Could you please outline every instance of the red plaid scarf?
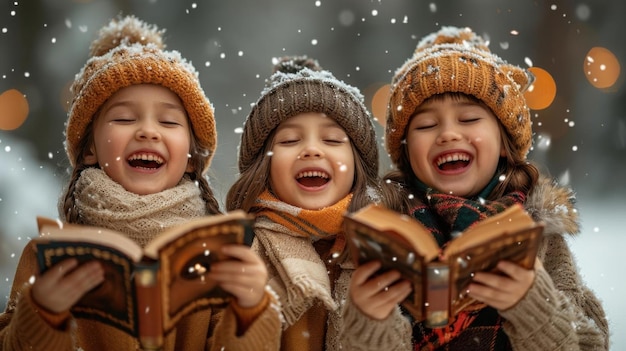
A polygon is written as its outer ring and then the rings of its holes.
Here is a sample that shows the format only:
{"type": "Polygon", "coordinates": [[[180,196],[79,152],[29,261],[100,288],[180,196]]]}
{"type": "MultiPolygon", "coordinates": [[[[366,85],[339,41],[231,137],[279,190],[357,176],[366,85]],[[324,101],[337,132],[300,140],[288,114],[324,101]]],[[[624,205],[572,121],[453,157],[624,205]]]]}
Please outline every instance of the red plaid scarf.
{"type": "MultiPolygon", "coordinates": [[[[524,193],[517,191],[507,194],[501,198],[490,201],[483,198],[492,190],[498,180],[496,176],[483,192],[476,197],[471,199],[437,192],[427,187],[422,183],[413,184],[421,193],[422,202],[411,210],[411,214],[429,229],[441,247],[445,246],[454,235],[467,229],[479,221],[496,214],[515,204],[523,204],[526,198],[524,193]]],[[[510,350],[510,344],[502,329],[502,320],[497,311],[491,308],[486,307],[477,310],[463,311],[457,315],[455,321],[447,327],[432,329],[427,328],[421,323],[415,324],[413,333],[416,351],[437,350],[469,350],[469,343],[474,343],[478,350],[510,350]]]]}

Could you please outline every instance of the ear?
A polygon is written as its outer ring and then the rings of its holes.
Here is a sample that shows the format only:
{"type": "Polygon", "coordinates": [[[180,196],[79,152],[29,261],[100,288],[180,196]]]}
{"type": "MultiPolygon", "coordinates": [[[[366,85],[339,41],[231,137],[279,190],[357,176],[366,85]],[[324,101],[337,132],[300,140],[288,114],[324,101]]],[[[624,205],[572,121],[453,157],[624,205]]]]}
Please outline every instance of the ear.
{"type": "Polygon", "coordinates": [[[501,141],[500,152],[500,156],[504,158],[506,158],[506,152],[504,140],[501,141]]]}
{"type": "Polygon", "coordinates": [[[193,165],[191,161],[191,159],[188,159],[187,167],[186,168],[185,173],[193,173],[195,171],[195,167],[193,165]]]}
{"type": "Polygon", "coordinates": [[[84,164],[87,165],[91,166],[92,165],[96,165],[98,162],[97,155],[95,150],[95,146],[92,144],[91,146],[84,151],[83,156],[84,160],[84,164]]]}

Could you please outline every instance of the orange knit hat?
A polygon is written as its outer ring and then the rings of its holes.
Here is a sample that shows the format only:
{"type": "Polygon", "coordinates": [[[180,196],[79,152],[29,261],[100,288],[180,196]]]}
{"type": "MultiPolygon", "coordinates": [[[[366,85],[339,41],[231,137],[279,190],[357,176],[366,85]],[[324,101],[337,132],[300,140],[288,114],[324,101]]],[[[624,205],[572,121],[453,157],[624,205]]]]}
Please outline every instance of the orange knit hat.
{"type": "Polygon", "coordinates": [[[140,84],[156,84],[168,88],[179,96],[190,120],[193,132],[202,146],[208,150],[206,167],[208,167],[216,147],[216,129],[213,109],[198,80],[198,73],[190,62],[184,59],[178,51],[166,51],[162,38],[164,31],[149,25],[133,16],[129,16],[119,19],[114,19],[100,30],[98,38],[92,42],[90,49],[90,57],[84,66],[76,76],[70,89],[73,96],[69,109],[65,145],[70,162],[74,167],[80,151],[79,145],[87,127],[103,104],[116,92],[125,87],[140,84]]]}
{"type": "Polygon", "coordinates": [[[510,64],[490,52],[485,41],[468,28],[444,27],[437,32],[428,35],[419,42],[413,56],[400,67],[393,77],[389,102],[387,110],[386,133],[386,148],[393,162],[397,165],[399,160],[406,127],[417,108],[428,98],[437,94],[458,92],[474,96],[484,102],[494,113],[506,129],[521,157],[525,158],[531,146],[532,136],[530,113],[523,94],[535,79],[529,71],[510,64]]]}

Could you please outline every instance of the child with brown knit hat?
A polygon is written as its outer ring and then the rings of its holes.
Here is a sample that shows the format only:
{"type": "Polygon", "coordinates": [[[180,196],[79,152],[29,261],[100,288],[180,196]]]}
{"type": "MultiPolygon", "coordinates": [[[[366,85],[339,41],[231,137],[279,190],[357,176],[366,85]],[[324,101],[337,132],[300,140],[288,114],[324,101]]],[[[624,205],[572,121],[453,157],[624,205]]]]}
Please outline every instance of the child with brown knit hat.
{"type": "Polygon", "coordinates": [[[256,215],[255,240],[252,246],[266,262],[269,272],[269,284],[279,296],[284,320],[281,349],[305,351],[351,349],[340,338],[342,308],[353,267],[344,254],[346,245],[342,229],[343,213],[363,207],[378,196],[378,154],[374,127],[359,90],[335,78],[329,71],[323,70],[315,60],[303,56],[279,58],[264,90],[246,120],[239,148],[239,177],[228,192],[226,202],[228,210],[241,209],[256,215]]]}
{"type": "MultiPolygon", "coordinates": [[[[565,237],[579,232],[578,215],[573,205],[574,193],[544,176],[526,158],[532,142],[530,114],[523,95],[533,79],[528,71],[510,64],[490,52],[485,41],[468,28],[444,27],[420,41],[413,56],[400,67],[393,77],[385,126],[386,148],[396,168],[383,178],[383,203],[390,208],[414,217],[428,228],[441,247],[466,228],[515,204],[522,204],[535,220],[545,222],[544,237],[534,269],[527,270],[510,262],[500,261],[497,267],[499,273],[476,272],[468,290],[469,295],[479,301],[452,318],[448,327],[430,329],[419,320],[413,323],[413,347],[402,348],[408,350],[608,350],[608,327],[604,311],[598,299],[583,283],[565,237]]],[[[378,308],[376,303],[403,281],[390,278],[384,281],[373,275],[378,267],[376,262],[370,262],[356,270],[350,289],[350,304],[355,304],[363,315],[352,317],[374,319],[392,336],[398,320],[387,316],[393,307],[378,308]]],[[[346,333],[347,342],[358,342],[360,334],[346,333]]],[[[400,303],[407,295],[398,294],[395,302],[400,303]]]]}
{"type": "MultiPolygon", "coordinates": [[[[90,57],[76,77],[71,89],[73,96],[69,109],[65,144],[72,170],[66,190],[59,203],[60,218],[66,222],[104,227],[122,232],[143,247],[165,229],[195,217],[219,214],[220,210],[205,175],[216,147],[216,133],[213,109],[200,85],[196,69],[176,51],[166,51],[162,39],[162,31],[132,16],[114,19],[100,30],[98,38],[92,43],[90,57]]],[[[141,348],[137,339],[119,330],[93,320],[74,318],[69,309],[86,293],[104,281],[103,267],[94,261],[79,265],[75,259],[64,260],[38,277],[33,244],[27,244],[18,265],[8,305],[0,317],[0,350],[136,350],[141,348]]],[[[267,271],[262,261],[250,248],[243,245],[225,246],[223,254],[233,258],[213,264],[207,276],[235,297],[228,306],[218,306],[194,312],[180,320],[174,329],[152,347],[164,350],[276,350],[280,334],[280,321],[273,295],[267,287],[267,271]]]]}

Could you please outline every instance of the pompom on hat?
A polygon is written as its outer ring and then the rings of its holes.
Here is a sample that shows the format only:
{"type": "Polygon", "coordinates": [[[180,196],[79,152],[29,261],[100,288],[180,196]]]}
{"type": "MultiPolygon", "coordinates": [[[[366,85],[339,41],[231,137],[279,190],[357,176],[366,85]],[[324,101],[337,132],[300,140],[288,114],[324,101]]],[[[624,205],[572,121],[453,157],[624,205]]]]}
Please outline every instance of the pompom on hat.
{"type": "Polygon", "coordinates": [[[71,88],[72,100],[69,107],[65,146],[70,161],[73,167],[80,152],[79,146],[87,127],[103,104],[115,93],[121,89],[132,85],[143,84],[154,84],[166,87],[179,96],[190,120],[193,132],[202,146],[208,150],[206,167],[208,167],[216,147],[217,137],[213,108],[200,85],[197,72],[191,63],[184,59],[178,51],[165,51],[162,35],[164,31],[148,24],[133,16],[114,19],[100,30],[98,38],[91,43],[90,56],[85,65],[76,76],[71,88]]]}
{"type": "Polygon", "coordinates": [[[358,89],[337,79],[329,72],[322,69],[317,61],[304,56],[288,56],[274,60],[274,72],[267,81],[259,99],[254,105],[245,122],[239,150],[239,172],[243,173],[252,166],[271,132],[282,122],[299,114],[311,112],[323,113],[337,122],[345,131],[368,166],[366,170],[376,176],[378,171],[378,151],[375,135],[375,131],[370,115],[363,102],[364,98],[358,89]]]}
{"type": "Polygon", "coordinates": [[[499,119],[519,152],[519,156],[525,159],[532,143],[532,134],[530,112],[523,94],[533,82],[534,77],[528,70],[512,65],[490,52],[487,43],[468,28],[442,27],[442,29],[423,38],[418,44],[413,56],[398,69],[392,80],[385,132],[386,148],[393,162],[398,165],[406,127],[417,108],[427,99],[437,94],[458,92],[474,96],[485,103],[499,119]]]}

